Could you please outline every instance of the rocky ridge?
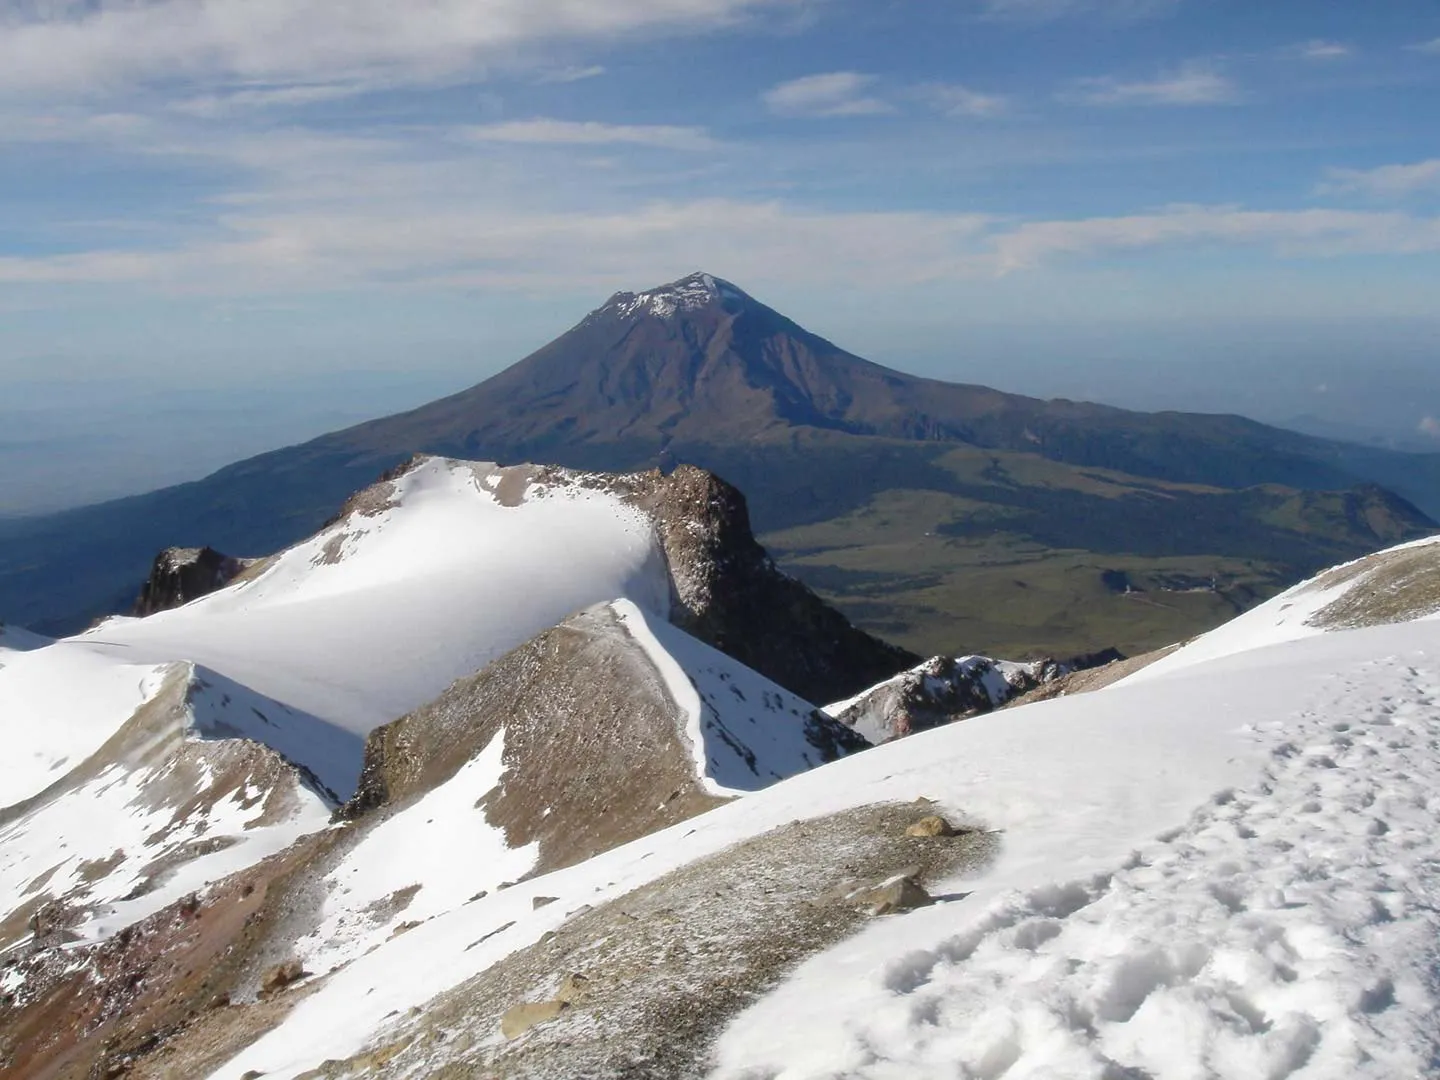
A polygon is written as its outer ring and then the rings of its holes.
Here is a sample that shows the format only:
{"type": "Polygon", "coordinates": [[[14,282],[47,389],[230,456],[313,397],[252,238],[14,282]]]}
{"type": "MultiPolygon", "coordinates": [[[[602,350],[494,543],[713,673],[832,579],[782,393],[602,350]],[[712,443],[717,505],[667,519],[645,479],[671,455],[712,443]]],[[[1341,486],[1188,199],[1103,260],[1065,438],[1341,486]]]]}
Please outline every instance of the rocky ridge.
{"type": "Polygon", "coordinates": [[[984,656],[934,657],[872,687],[857,696],[825,707],[828,713],[874,745],[997,709],[1019,698],[1054,684],[1075,672],[1103,666],[1124,658],[1112,650],[1063,662],[1051,659],[1022,662],[999,660],[984,656]]]}
{"type": "Polygon", "coordinates": [[[207,546],[200,548],[169,547],[156,556],[150,572],[134,604],[132,613],[139,617],[181,606],[226,586],[258,560],[230,557],[207,546]]]}

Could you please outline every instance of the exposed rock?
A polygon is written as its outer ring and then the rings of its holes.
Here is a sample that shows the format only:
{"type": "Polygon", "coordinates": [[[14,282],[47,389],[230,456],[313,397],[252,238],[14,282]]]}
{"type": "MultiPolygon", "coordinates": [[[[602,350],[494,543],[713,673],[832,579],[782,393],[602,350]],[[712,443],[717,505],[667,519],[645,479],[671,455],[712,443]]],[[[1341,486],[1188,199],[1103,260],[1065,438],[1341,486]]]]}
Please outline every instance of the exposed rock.
{"type": "Polygon", "coordinates": [[[577,973],[571,973],[562,980],[561,985],[554,998],[569,1005],[575,1005],[580,1003],[587,997],[590,980],[585,975],[577,973]]]}
{"type": "Polygon", "coordinates": [[[554,902],[559,898],[551,896],[537,896],[532,899],[532,909],[537,910],[554,902]]]}
{"type": "Polygon", "coordinates": [[[558,999],[540,1002],[519,1004],[506,1011],[502,1017],[500,1025],[502,1034],[507,1040],[515,1040],[535,1026],[555,1019],[570,1005],[558,999]]]}
{"type": "Polygon", "coordinates": [[[929,838],[936,837],[951,837],[957,834],[955,828],[944,818],[938,815],[929,815],[919,819],[908,826],[904,832],[907,837],[929,838]]]}
{"type": "Polygon", "coordinates": [[[171,547],[162,551],[156,556],[150,573],[133,607],[133,615],[144,616],[178,607],[224,587],[256,560],[231,557],[206,546],[202,548],[171,547]]]}
{"type": "Polygon", "coordinates": [[[275,965],[265,971],[260,979],[260,991],[263,996],[273,994],[299,981],[307,975],[300,960],[292,958],[275,965]]]}
{"type": "Polygon", "coordinates": [[[895,877],[874,886],[856,890],[847,898],[856,908],[874,916],[900,913],[931,905],[935,901],[911,874],[895,877]]]}
{"type": "Polygon", "coordinates": [[[1113,649],[1063,662],[1048,659],[1019,663],[979,656],[935,657],[872,687],[857,697],[829,706],[828,712],[875,744],[991,711],[1075,671],[1106,664],[1120,657],[1113,649]]]}
{"type": "Polygon", "coordinates": [[[915,655],[861,631],[800,582],[781,572],[753,536],[746,500],[738,489],[710,472],[684,464],[666,476],[656,471],[616,479],[632,501],[656,518],[678,596],[672,622],[809,701],[828,701],[851,694],[915,662],[915,655]]]}
{"type": "Polygon", "coordinates": [[[33,933],[32,948],[37,951],[62,946],[77,939],[73,929],[82,919],[84,911],[69,904],[64,899],[56,899],[42,905],[29,920],[29,928],[33,933]]]}

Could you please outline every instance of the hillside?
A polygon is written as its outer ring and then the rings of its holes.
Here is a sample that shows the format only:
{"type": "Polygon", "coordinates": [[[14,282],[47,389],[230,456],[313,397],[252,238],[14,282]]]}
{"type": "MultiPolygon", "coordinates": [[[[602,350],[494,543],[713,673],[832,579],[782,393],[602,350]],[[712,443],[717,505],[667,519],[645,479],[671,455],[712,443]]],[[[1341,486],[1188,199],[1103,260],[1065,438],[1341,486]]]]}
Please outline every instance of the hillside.
{"type": "Polygon", "coordinates": [[[629,470],[687,461],[717,472],[746,492],[757,530],[779,559],[867,627],[922,653],[1085,652],[1111,645],[1135,652],[1203,630],[1324,565],[1427,532],[1434,525],[1414,504],[1440,514],[1440,457],[1390,453],[1311,438],[1233,417],[1139,413],[1069,401],[1048,401],[909,376],[863,360],[800,327],[731,284],[698,274],[647,293],[617,295],[551,344],[467,391],[423,407],[233,465],[198,483],[32,521],[0,523],[0,614],[25,626],[70,632],[98,613],[128,609],[157,549],[207,545],[242,558],[272,552],[314,531],[343,497],[416,451],[503,462],[544,461],[581,469],[629,470]]]}
{"type": "MultiPolygon", "coordinates": [[[[732,654],[749,655],[781,679],[820,690],[854,689],[914,658],[858,632],[802,586],[778,574],[753,539],[739,493],[696,469],[617,475],[419,457],[358,494],[314,537],[248,566],[206,595],[141,618],[118,617],[61,641],[0,627],[0,736],[7,746],[0,803],[0,1077],[115,1075],[175,1031],[232,1000],[267,999],[306,966],[342,966],[434,916],[540,873],[575,863],[868,746],[862,738],[732,654]]],[[[160,559],[153,573],[168,582],[176,567],[160,559]]]]}
{"type": "MultiPolygon", "coordinates": [[[[1440,543],[1427,540],[1332,569],[1113,687],[974,717],[853,754],[826,742],[805,704],[630,602],[597,605],[536,636],[368,738],[362,794],[333,828],[309,811],[282,820],[290,846],[278,849],[276,827],[204,857],[233,859],[231,873],[172,878],[166,894],[115,903],[89,921],[52,908],[0,956],[0,1077],[51,1080],[99,1075],[321,1078],[447,1076],[801,1077],[910,1075],[1391,1076],[1424,1074],[1434,1056],[1436,839],[1426,801],[1440,777],[1435,750],[1440,543]]],[[[42,825],[91,805],[95,789],[65,785],[6,823],[12,897],[62,838],[79,848],[56,869],[79,902],[88,879],[101,899],[120,886],[103,854],[112,837],[42,825]]],[[[246,820],[218,772],[198,804],[224,839],[246,820]]],[[[162,783],[164,755],[126,766],[131,782],[162,783]]],[[[264,787],[254,773],[235,790],[253,800],[264,787]]],[[[192,820],[164,843],[190,846],[192,820]]]]}

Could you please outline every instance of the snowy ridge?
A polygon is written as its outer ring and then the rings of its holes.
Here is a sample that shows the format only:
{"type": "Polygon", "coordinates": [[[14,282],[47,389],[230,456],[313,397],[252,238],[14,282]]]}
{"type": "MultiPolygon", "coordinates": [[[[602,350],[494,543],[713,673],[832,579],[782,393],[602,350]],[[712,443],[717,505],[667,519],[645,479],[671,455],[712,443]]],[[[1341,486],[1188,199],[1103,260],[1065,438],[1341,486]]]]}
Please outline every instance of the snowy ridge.
{"type": "Polygon", "coordinates": [[[685,720],[685,739],[694,760],[697,776],[707,793],[723,797],[749,793],[822,764],[828,759],[823,746],[813,738],[815,707],[743,665],[662,620],[646,614],[630,601],[615,601],[610,607],[655,666],[685,720]]]}
{"type": "Polygon", "coordinates": [[[0,817],[0,892],[9,907],[59,902],[56,922],[66,940],[97,941],[201,888],[287,847],[300,835],[326,827],[332,803],[278,758],[247,739],[247,733],[265,725],[278,743],[300,745],[318,741],[340,758],[339,744],[358,741],[344,733],[326,733],[323,725],[216,676],[179,663],[149,672],[145,701],[97,751],[35,799],[0,817]]]}
{"type": "Polygon", "coordinates": [[[50,644],[52,640],[19,627],[0,624],[0,663],[3,663],[3,654],[8,653],[30,651],[50,644]]]}
{"type": "Polygon", "coordinates": [[[0,651],[0,738],[6,751],[0,755],[0,809],[34,796],[63,777],[96,750],[158,690],[163,677],[160,665],[127,662],[129,657],[73,642],[50,642],[8,627],[0,645],[13,639],[27,645],[26,651],[0,651]]]}
{"type": "MultiPolygon", "coordinates": [[[[524,471],[431,458],[392,483],[365,491],[347,517],[266,563],[262,571],[185,606],[141,619],[114,618],[74,640],[97,652],[132,661],[191,660],[301,712],[360,735],[429,701],[453,682],[581,607],[624,595],[653,610],[669,610],[669,575],[650,519],[613,495],[574,484],[530,485],[524,471]]],[[[335,789],[344,797],[354,788],[354,775],[335,789]]],[[[323,763],[299,759],[319,772],[323,763]]]]}

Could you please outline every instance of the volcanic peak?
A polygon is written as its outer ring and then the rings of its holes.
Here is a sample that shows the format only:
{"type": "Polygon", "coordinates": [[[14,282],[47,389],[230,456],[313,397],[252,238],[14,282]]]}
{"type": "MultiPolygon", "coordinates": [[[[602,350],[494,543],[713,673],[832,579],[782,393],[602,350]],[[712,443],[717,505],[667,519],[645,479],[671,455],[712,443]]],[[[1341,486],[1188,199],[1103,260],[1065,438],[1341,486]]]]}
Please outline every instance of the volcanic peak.
{"type": "Polygon", "coordinates": [[[612,314],[621,318],[626,318],[647,314],[663,319],[670,318],[678,312],[699,310],[715,304],[733,312],[751,299],[742,290],[730,283],[705,272],[695,272],[676,281],[640,293],[620,292],[611,297],[595,314],[612,314]]]}

